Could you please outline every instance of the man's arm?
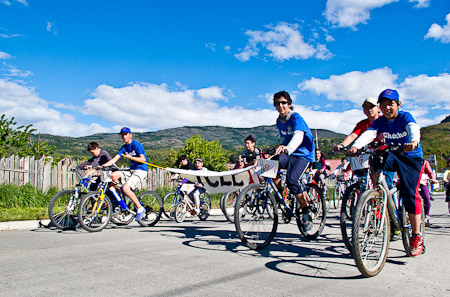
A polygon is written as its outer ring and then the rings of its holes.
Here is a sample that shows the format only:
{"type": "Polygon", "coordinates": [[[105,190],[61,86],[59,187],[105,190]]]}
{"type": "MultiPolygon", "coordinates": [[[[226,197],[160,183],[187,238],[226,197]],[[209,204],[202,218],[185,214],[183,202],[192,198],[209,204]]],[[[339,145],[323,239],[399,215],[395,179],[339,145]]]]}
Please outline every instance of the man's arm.
{"type": "Polygon", "coordinates": [[[348,155],[350,155],[354,154],[360,149],[371,142],[375,139],[377,135],[377,131],[369,128],[368,130],[367,130],[363,133],[361,135],[354,143],[352,147],[347,152],[348,155]]]}
{"type": "Polygon", "coordinates": [[[116,156],[107,162],[102,165],[102,167],[108,167],[114,164],[119,160],[121,156],[120,155],[116,155],[116,156]]]}
{"type": "Polygon", "coordinates": [[[356,138],[357,140],[358,135],[356,133],[352,133],[348,135],[347,135],[341,143],[335,146],[335,150],[339,150],[350,145],[356,138]]]}

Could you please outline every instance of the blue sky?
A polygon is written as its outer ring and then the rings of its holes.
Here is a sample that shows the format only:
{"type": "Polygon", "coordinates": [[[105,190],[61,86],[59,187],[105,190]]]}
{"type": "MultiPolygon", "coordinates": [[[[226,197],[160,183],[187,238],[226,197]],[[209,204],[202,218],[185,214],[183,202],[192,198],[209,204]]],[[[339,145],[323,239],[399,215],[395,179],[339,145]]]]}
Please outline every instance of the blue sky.
{"type": "Polygon", "coordinates": [[[32,124],[39,132],[77,137],[102,132],[116,132],[124,125],[135,131],[151,131],[182,126],[220,125],[231,127],[250,127],[275,124],[277,114],[272,104],[272,94],[284,89],[294,97],[294,106],[311,128],[321,128],[349,134],[355,124],[364,117],[360,105],[369,96],[377,97],[383,89],[392,88],[399,90],[404,110],[410,111],[422,127],[438,123],[450,113],[450,0],[423,0],[233,1],[168,1],[0,0],[0,113],[12,117],[20,124],[32,124]]]}

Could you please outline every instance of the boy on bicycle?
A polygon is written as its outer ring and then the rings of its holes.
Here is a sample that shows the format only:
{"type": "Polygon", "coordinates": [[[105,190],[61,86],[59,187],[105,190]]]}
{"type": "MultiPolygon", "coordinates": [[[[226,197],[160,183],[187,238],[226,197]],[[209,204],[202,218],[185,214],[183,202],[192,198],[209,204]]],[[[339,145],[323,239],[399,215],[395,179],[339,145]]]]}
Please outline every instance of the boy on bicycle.
{"type": "Polygon", "coordinates": [[[134,190],[142,185],[142,181],[147,178],[147,165],[144,163],[147,162],[145,151],[143,145],[139,142],[132,139],[132,134],[130,129],[126,127],[123,127],[120,132],[124,144],[114,158],[104,164],[103,167],[107,167],[116,163],[122,156],[131,161],[130,171],[116,171],[111,174],[111,178],[118,183],[121,178],[123,185],[122,189],[123,193],[131,199],[136,206],[137,210],[136,219],[138,221],[144,217],[145,213],[145,209],[141,205],[134,192],[134,190]]]}
{"type": "Polygon", "coordinates": [[[384,171],[398,172],[401,182],[399,186],[402,199],[410,220],[412,229],[412,236],[410,243],[411,256],[419,256],[423,250],[423,239],[420,233],[421,217],[421,198],[418,191],[421,177],[423,170],[423,151],[420,142],[420,128],[410,113],[404,111],[399,109],[401,104],[397,90],[386,89],[379,95],[378,100],[383,115],[374,121],[370,127],[356,140],[348,154],[354,154],[359,149],[373,141],[377,137],[377,133],[381,133],[385,139],[387,144],[403,144],[403,152],[389,152],[384,162],[384,171]]]}
{"type": "Polygon", "coordinates": [[[245,145],[246,149],[244,150],[242,154],[242,158],[244,163],[244,167],[247,167],[256,164],[256,160],[261,158],[260,157],[260,151],[259,149],[255,147],[256,143],[256,139],[251,135],[249,135],[245,140],[245,145]]]}
{"type": "MultiPolygon", "coordinates": [[[[110,160],[112,159],[108,152],[105,150],[101,150],[99,144],[96,142],[90,142],[87,147],[87,151],[92,155],[92,158],[78,165],[77,168],[86,170],[90,168],[92,168],[91,170],[87,171],[85,171],[85,178],[91,175],[96,172],[95,168],[104,164],[110,160]]],[[[97,188],[100,181],[100,179],[98,179],[96,183],[91,186],[91,189],[95,189],[97,188]]]]}
{"type": "MultiPolygon", "coordinates": [[[[275,150],[275,155],[279,155],[279,165],[281,169],[287,169],[286,179],[286,183],[290,191],[294,194],[302,209],[302,219],[305,231],[311,230],[313,226],[308,203],[310,200],[306,192],[304,192],[299,183],[299,179],[308,167],[310,162],[314,162],[314,154],[315,148],[312,134],[308,126],[302,117],[297,113],[293,111],[293,107],[291,107],[292,101],[289,94],[285,91],[274,94],[273,100],[274,105],[279,113],[279,116],[276,122],[280,135],[283,139],[282,144],[275,150]]],[[[274,181],[278,188],[281,180],[278,179],[274,181]]]]}

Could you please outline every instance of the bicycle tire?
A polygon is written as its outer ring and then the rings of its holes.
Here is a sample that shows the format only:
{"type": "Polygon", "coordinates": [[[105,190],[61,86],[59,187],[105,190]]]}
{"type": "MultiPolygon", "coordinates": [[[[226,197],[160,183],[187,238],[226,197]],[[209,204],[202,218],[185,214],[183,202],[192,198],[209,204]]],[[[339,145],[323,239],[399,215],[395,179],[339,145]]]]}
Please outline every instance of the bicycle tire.
{"type": "Polygon", "coordinates": [[[306,185],[307,191],[310,198],[310,213],[312,218],[313,228],[307,231],[303,228],[303,224],[300,213],[300,207],[297,208],[296,219],[297,225],[299,230],[304,237],[310,240],[315,240],[322,232],[325,226],[326,220],[326,216],[327,212],[325,199],[320,188],[316,185],[311,183],[306,185]]]}
{"type": "Polygon", "coordinates": [[[342,187],[341,183],[337,183],[334,191],[333,202],[334,209],[338,209],[340,208],[340,204],[342,196],[342,187]]]}
{"type": "Polygon", "coordinates": [[[178,202],[175,208],[175,212],[174,210],[175,216],[175,220],[177,223],[181,223],[184,221],[186,214],[187,211],[185,202],[183,201],[179,201],[181,202],[178,202]]]}
{"type": "Polygon", "coordinates": [[[234,191],[226,193],[223,203],[223,211],[226,218],[230,223],[234,223],[234,211],[237,198],[239,196],[238,191],[234,191]]]}
{"type": "Polygon", "coordinates": [[[143,227],[151,227],[157,224],[160,219],[162,215],[163,209],[163,203],[161,198],[156,192],[152,191],[145,191],[137,197],[142,206],[145,208],[145,216],[140,220],[136,222],[143,227]]]}
{"type": "Polygon", "coordinates": [[[353,254],[353,248],[351,239],[352,233],[352,223],[356,206],[356,204],[359,199],[361,195],[360,188],[361,186],[358,182],[349,186],[343,196],[342,201],[340,212],[340,228],[344,243],[347,249],[353,254]]]}
{"type": "Polygon", "coordinates": [[[223,193],[221,196],[219,203],[220,208],[223,214],[225,215],[224,204],[224,200],[226,196],[229,193],[223,193]]]}
{"type": "Polygon", "coordinates": [[[278,224],[278,217],[276,203],[275,199],[271,193],[267,193],[264,186],[260,184],[250,184],[243,189],[237,199],[235,208],[234,219],[237,234],[243,244],[253,250],[259,250],[268,246],[275,236],[278,224]],[[268,203],[272,205],[272,207],[267,207],[268,203]],[[268,211],[273,212],[270,216],[268,211]]]}
{"type": "Polygon", "coordinates": [[[326,213],[328,213],[331,207],[330,194],[328,189],[326,185],[323,185],[322,189],[324,189],[320,192],[322,192],[322,195],[325,201],[326,211],[326,213]]]}
{"type": "Polygon", "coordinates": [[[78,219],[80,224],[82,228],[89,232],[98,232],[103,230],[108,224],[110,222],[112,210],[111,202],[108,196],[105,194],[103,200],[99,201],[101,193],[98,191],[93,191],[84,196],[81,200],[78,211],[78,219]],[[93,212],[94,206],[96,210],[93,212]],[[100,205],[96,204],[100,202],[100,205]]]}
{"type": "Polygon", "coordinates": [[[205,201],[201,201],[199,209],[200,209],[198,216],[201,221],[205,221],[209,216],[210,208],[209,202],[208,204],[206,200],[205,201]]]}
{"type": "Polygon", "coordinates": [[[174,212],[176,205],[178,201],[178,195],[177,191],[173,191],[166,193],[163,198],[163,213],[165,217],[171,220],[174,220],[174,212]]]}
{"type": "Polygon", "coordinates": [[[111,222],[118,226],[131,224],[130,223],[134,220],[135,216],[131,211],[130,211],[133,206],[133,203],[130,198],[124,195],[122,197],[126,203],[128,207],[128,209],[127,210],[123,210],[120,206],[117,205],[111,215],[111,222]],[[118,211],[115,210],[118,209],[118,211]]]}
{"type": "Polygon", "coordinates": [[[389,215],[387,209],[384,215],[384,222],[382,222],[382,213],[384,197],[376,190],[369,190],[364,193],[357,203],[352,231],[352,244],[354,248],[353,256],[357,267],[364,277],[371,277],[377,275],[383,268],[387,257],[390,240],[390,232],[389,215]],[[383,230],[379,229],[380,224],[383,224],[383,230]]]}
{"type": "MultiPolygon", "coordinates": [[[[401,209],[401,213],[402,225],[401,223],[402,231],[401,229],[402,235],[402,241],[405,251],[408,256],[411,256],[410,241],[412,234],[412,230],[410,221],[406,210],[404,206],[404,204],[403,203],[401,209]]],[[[422,236],[423,240],[425,240],[425,218],[423,202],[421,204],[421,218],[420,233],[422,236]]]]}
{"type": "Polygon", "coordinates": [[[201,193],[199,197],[200,197],[200,201],[206,201],[209,205],[210,209],[212,207],[211,200],[209,193],[205,191],[202,192],[204,193],[201,193]]]}
{"type": "Polygon", "coordinates": [[[80,197],[74,197],[75,191],[73,190],[65,190],[59,192],[53,196],[49,204],[48,211],[49,217],[53,226],[59,229],[64,230],[72,230],[76,228],[78,224],[78,216],[77,214],[80,197]]]}

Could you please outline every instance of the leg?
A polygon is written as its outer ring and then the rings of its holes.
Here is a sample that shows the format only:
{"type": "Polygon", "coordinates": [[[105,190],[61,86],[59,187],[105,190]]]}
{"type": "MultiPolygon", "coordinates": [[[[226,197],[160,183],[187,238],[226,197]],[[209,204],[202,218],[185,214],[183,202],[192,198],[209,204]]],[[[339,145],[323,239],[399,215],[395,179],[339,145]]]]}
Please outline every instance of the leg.
{"type": "Polygon", "coordinates": [[[136,206],[138,210],[142,207],[139,201],[136,196],[131,187],[128,183],[125,183],[122,188],[123,193],[131,199],[132,201],[136,206]]]}
{"type": "Polygon", "coordinates": [[[426,185],[421,184],[420,186],[421,190],[421,196],[423,200],[424,205],[425,217],[428,218],[430,214],[431,203],[431,199],[428,186],[426,185]]]}

